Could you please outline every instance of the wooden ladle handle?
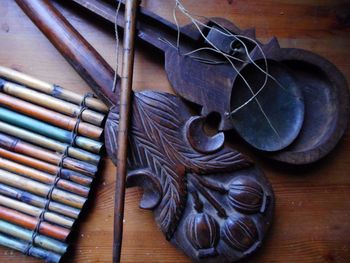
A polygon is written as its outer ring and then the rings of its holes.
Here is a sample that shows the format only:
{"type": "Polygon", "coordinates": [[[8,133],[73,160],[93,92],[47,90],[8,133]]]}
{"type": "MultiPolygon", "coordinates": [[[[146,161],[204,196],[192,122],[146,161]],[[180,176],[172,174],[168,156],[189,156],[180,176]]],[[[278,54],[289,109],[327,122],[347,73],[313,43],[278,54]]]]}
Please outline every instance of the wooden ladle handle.
{"type": "Polygon", "coordinates": [[[114,77],[114,71],[99,54],[62,15],[48,0],[16,0],[17,3],[26,14],[60,52],[73,67],[90,86],[97,95],[109,106],[116,105],[118,98],[119,90],[118,86],[115,93],[112,92],[113,81],[114,77]]]}

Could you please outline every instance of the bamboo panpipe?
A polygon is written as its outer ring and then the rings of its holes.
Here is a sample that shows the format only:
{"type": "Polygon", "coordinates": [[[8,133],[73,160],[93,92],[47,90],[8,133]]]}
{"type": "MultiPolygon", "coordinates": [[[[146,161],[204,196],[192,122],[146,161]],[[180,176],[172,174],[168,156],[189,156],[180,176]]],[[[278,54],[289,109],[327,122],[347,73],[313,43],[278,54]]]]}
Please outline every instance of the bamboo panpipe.
{"type": "MultiPolygon", "coordinates": [[[[8,171],[14,173],[25,176],[25,177],[33,179],[42,183],[49,184],[53,184],[56,176],[51,175],[29,167],[16,163],[0,157],[0,168],[8,171]]],[[[68,191],[75,194],[85,197],[87,197],[89,193],[89,188],[66,180],[64,179],[60,179],[57,184],[57,187],[68,191]]]]}
{"type": "MultiPolygon", "coordinates": [[[[10,223],[2,220],[0,220],[0,233],[6,234],[6,235],[20,239],[24,241],[30,242],[32,239],[32,231],[26,229],[10,223]]],[[[66,244],[54,239],[42,235],[38,235],[34,238],[33,242],[35,246],[36,245],[53,252],[60,254],[64,254],[66,251],[68,246],[66,244]]]]}
{"type": "MultiPolygon", "coordinates": [[[[46,137],[33,132],[27,131],[26,129],[20,128],[10,124],[0,121],[0,132],[3,132],[19,138],[32,143],[51,150],[63,153],[70,144],[63,143],[46,137]]],[[[95,164],[98,164],[100,160],[100,156],[84,150],[74,147],[69,147],[68,154],[70,156],[77,159],[95,164]]]]}
{"type": "MultiPolygon", "coordinates": [[[[56,263],[60,262],[61,256],[61,255],[39,248],[35,247],[31,247],[28,253],[31,256],[45,260],[45,262],[56,263]]],[[[25,253],[28,245],[27,242],[26,242],[19,240],[13,238],[3,234],[0,234],[0,245],[25,253]]]]}
{"type": "MultiPolygon", "coordinates": [[[[48,138],[54,139],[66,143],[71,143],[73,136],[73,132],[68,131],[45,123],[18,113],[12,111],[4,108],[0,107],[0,120],[5,122],[42,135],[48,138]]],[[[84,137],[80,136],[76,136],[75,141],[76,146],[91,152],[99,153],[102,147],[103,143],[84,137]]]]}
{"type": "MultiPolygon", "coordinates": [[[[46,199],[30,193],[21,190],[16,188],[5,185],[1,183],[0,184],[0,194],[13,198],[22,202],[26,203],[42,208],[45,206],[47,200],[46,199]]],[[[51,201],[49,205],[49,210],[63,215],[69,217],[76,219],[77,219],[80,213],[80,210],[54,201],[51,201]]]]}
{"type": "MultiPolygon", "coordinates": [[[[6,133],[19,138],[26,141],[37,145],[45,148],[51,150],[63,153],[69,145],[64,143],[59,142],[26,130],[0,121],[0,132],[6,133]]],[[[87,162],[97,165],[100,160],[100,156],[97,155],[78,148],[73,147],[69,147],[68,152],[68,156],[87,162]]]]}
{"type": "MultiPolygon", "coordinates": [[[[54,153],[42,148],[33,145],[22,141],[16,138],[0,133],[0,146],[5,148],[8,150],[13,151],[17,153],[27,155],[32,157],[37,158],[43,161],[57,165],[61,162],[61,155],[54,153]]],[[[77,160],[70,158],[65,158],[63,162],[63,167],[79,172],[89,176],[94,176],[97,171],[97,167],[88,163],[77,160]]]]}
{"type": "MultiPolygon", "coordinates": [[[[0,219],[4,220],[11,223],[24,227],[28,229],[34,230],[37,224],[39,219],[24,214],[15,210],[7,208],[0,206],[0,219]]],[[[65,241],[68,236],[70,232],[68,229],[51,224],[46,222],[41,222],[38,233],[63,241],[65,241]]]]}
{"type": "MultiPolygon", "coordinates": [[[[6,235],[20,239],[24,241],[30,242],[32,239],[32,231],[26,229],[2,220],[0,220],[0,233],[6,234],[6,235]]],[[[34,238],[33,242],[35,246],[36,245],[53,252],[60,254],[64,254],[66,251],[68,246],[66,244],[54,239],[42,235],[38,235],[34,238]]]]}
{"type": "MultiPolygon", "coordinates": [[[[85,97],[79,94],[62,88],[56,85],[47,83],[33,77],[20,72],[16,71],[12,69],[0,66],[0,76],[7,79],[29,87],[33,89],[64,100],[80,105],[84,98],[85,97]]],[[[99,100],[95,98],[86,98],[86,105],[90,108],[104,113],[108,112],[108,107],[99,100]]]]}
{"type": "MultiPolygon", "coordinates": [[[[34,158],[19,154],[0,148],[0,157],[2,157],[27,166],[55,175],[58,173],[59,167],[36,159],[34,158]]],[[[86,186],[90,185],[92,181],[92,178],[68,169],[61,169],[61,178],[86,186]]]]}
{"type": "MultiPolygon", "coordinates": [[[[34,206],[30,205],[24,203],[4,196],[0,195],[0,205],[4,206],[5,207],[13,209],[17,211],[25,213],[25,214],[37,217],[41,215],[42,209],[34,206]]],[[[50,212],[45,212],[44,215],[44,219],[47,221],[70,229],[73,225],[74,224],[74,220],[70,218],[50,212]]]]}
{"type": "MultiPolygon", "coordinates": [[[[72,117],[77,117],[81,111],[81,107],[77,105],[67,102],[45,94],[32,90],[20,85],[1,79],[0,80],[0,90],[8,94],[50,109],[54,110],[72,117]]],[[[98,126],[102,126],[105,116],[102,114],[88,109],[83,112],[81,116],[84,121],[91,123],[98,126]]]]}
{"type": "MultiPolygon", "coordinates": [[[[43,184],[33,180],[6,171],[0,168],[0,183],[19,188],[44,197],[48,194],[51,187],[48,185],[43,184]]],[[[52,193],[52,200],[77,208],[81,209],[86,201],[86,198],[61,190],[55,188],[52,193]]]]}
{"type": "MultiPolygon", "coordinates": [[[[66,130],[73,131],[75,127],[77,120],[76,118],[73,118],[45,108],[16,98],[0,92],[0,104],[10,109],[29,116],[35,117],[35,118],[54,125],[66,130]]],[[[104,129],[85,122],[80,122],[77,129],[78,133],[82,135],[94,139],[100,139],[104,129]]]]}

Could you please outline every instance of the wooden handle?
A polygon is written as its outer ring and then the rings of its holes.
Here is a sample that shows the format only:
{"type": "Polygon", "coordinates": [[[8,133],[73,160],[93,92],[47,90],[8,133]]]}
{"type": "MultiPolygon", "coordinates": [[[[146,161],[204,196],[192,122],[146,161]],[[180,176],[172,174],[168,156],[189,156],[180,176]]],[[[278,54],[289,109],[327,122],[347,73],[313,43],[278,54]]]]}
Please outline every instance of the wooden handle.
{"type": "Polygon", "coordinates": [[[17,3],[27,15],[61,53],[72,66],[90,86],[99,97],[109,106],[116,104],[117,93],[112,93],[112,88],[114,76],[114,71],[107,63],[97,52],[62,15],[48,0],[16,0],[17,3]]]}

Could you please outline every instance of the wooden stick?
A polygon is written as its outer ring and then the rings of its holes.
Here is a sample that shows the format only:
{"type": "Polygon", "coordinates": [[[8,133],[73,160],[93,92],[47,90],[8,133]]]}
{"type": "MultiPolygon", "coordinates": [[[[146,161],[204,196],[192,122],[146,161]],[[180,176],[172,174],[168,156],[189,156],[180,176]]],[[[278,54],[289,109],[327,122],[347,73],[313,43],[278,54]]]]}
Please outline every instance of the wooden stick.
{"type": "MultiPolygon", "coordinates": [[[[80,105],[83,100],[84,96],[80,94],[71,91],[63,88],[57,85],[48,83],[18,71],[8,68],[0,66],[0,76],[7,79],[29,87],[33,89],[57,98],[61,99],[80,105]]],[[[86,98],[86,106],[92,109],[102,112],[107,113],[109,108],[101,101],[95,98],[86,98]]]]}
{"type": "MultiPolygon", "coordinates": [[[[0,194],[13,198],[22,202],[36,206],[42,208],[44,208],[46,203],[46,199],[22,190],[12,187],[8,186],[4,184],[0,183],[0,194]]],[[[51,201],[49,205],[49,210],[63,215],[72,218],[77,219],[81,211],[78,209],[52,201],[51,201]]]]}
{"type": "MultiPolygon", "coordinates": [[[[20,85],[7,81],[3,79],[0,79],[0,91],[4,92],[8,94],[50,109],[60,112],[69,116],[76,117],[78,116],[81,110],[81,107],[76,105],[56,98],[36,91],[32,90],[20,85]]],[[[81,116],[84,121],[91,123],[95,125],[101,126],[104,120],[104,115],[100,113],[88,109],[83,112],[81,116]]]]}
{"type": "MultiPolygon", "coordinates": [[[[61,162],[61,155],[52,152],[42,148],[22,141],[16,138],[0,133],[0,146],[8,150],[13,151],[17,153],[22,154],[36,158],[37,158],[43,161],[57,165],[61,162]]],[[[71,158],[65,158],[63,162],[63,167],[82,173],[89,176],[94,176],[97,171],[97,166],[71,158]]]]}
{"type": "MultiPolygon", "coordinates": [[[[0,120],[9,124],[28,130],[46,137],[51,139],[70,144],[73,139],[73,132],[71,132],[37,120],[1,107],[0,108],[0,120]]],[[[80,136],[76,136],[75,141],[76,146],[78,147],[94,153],[99,153],[103,145],[102,143],[85,137],[80,136]]]]}
{"type": "MultiPolygon", "coordinates": [[[[0,157],[0,168],[8,171],[14,173],[25,176],[25,177],[33,179],[46,184],[50,184],[54,183],[54,176],[26,166],[8,160],[0,157]]],[[[82,186],[78,184],[68,181],[64,179],[60,179],[57,184],[57,187],[68,191],[75,194],[85,197],[87,197],[90,189],[87,187],[82,186]]]]}
{"type": "MultiPolygon", "coordinates": [[[[0,205],[1,205],[5,207],[13,209],[17,211],[22,212],[29,215],[37,217],[41,215],[42,209],[10,198],[0,195],[0,205]]],[[[47,211],[47,212],[44,213],[44,219],[47,221],[64,227],[70,229],[73,225],[75,221],[73,219],[47,211]]]]}
{"type": "Polygon", "coordinates": [[[112,92],[113,80],[113,70],[103,58],[98,53],[69,23],[48,0],[16,0],[17,3],[38,28],[47,36],[52,43],[64,56],[67,60],[77,71],[87,83],[91,86],[94,91],[109,106],[113,105],[112,101],[117,97],[117,94],[112,92]]]}
{"type": "MultiPolygon", "coordinates": [[[[0,220],[0,232],[9,236],[9,237],[13,237],[26,241],[30,242],[32,239],[32,231],[26,229],[10,223],[3,220],[0,220]]],[[[64,243],[48,237],[41,235],[37,235],[34,239],[34,245],[36,245],[59,254],[64,254],[67,250],[68,245],[64,243]]]]}
{"type": "MultiPolygon", "coordinates": [[[[35,247],[33,247],[29,250],[28,254],[34,257],[45,260],[45,262],[56,263],[60,262],[61,256],[61,255],[39,248],[35,247]]],[[[0,245],[25,253],[28,245],[27,242],[26,242],[19,240],[13,238],[3,234],[0,234],[0,245]]]]}
{"type": "MultiPolygon", "coordinates": [[[[69,145],[64,143],[59,142],[38,134],[17,127],[4,122],[0,121],[0,132],[6,133],[37,145],[51,150],[63,153],[69,145]]],[[[89,162],[93,164],[98,164],[100,160],[100,156],[75,147],[69,147],[68,154],[70,156],[78,159],[84,161],[89,162]]]]}
{"type": "MultiPolygon", "coordinates": [[[[34,230],[38,222],[38,218],[36,218],[32,217],[11,209],[0,206],[0,219],[4,220],[11,223],[33,230],[34,230]]],[[[59,240],[65,241],[68,236],[70,232],[68,229],[62,227],[56,226],[46,222],[42,222],[40,225],[39,229],[39,233],[59,240]]]]}
{"type": "MultiPolygon", "coordinates": [[[[33,180],[6,171],[0,168],[0,183],[19,188],[30,192],[42,196],[46,197],[51,187],[49,185],[43,184],[33,180]]],[[[82,208],[86,201],[86,198],[64,191],[55,188],[52,193],[52,199],[58,202],[80,209],[82,208]]]]}
{"type": "Polygon", "coordinates": [[[115,195],[114,234],[113,257],[113,262],[120,262],[123,232],[124,205],[125,199],[125,185],[127,169],[127,157],[128,135],[128,128],[130,120],[132,88],[134,56],[134,47],[136,23],[136,16],[137,8],[139,4],[139,0],[127,0],[125,10],[125,26],[123,44],[123,53],[122,68],[121,83],[120,106],[119,110],[120,116],[118,130],[118,146],[117,157],[118,161],[117,166],[117,173],[115,195]]]}
{"type": "MultiPolygon", "coordinates": [[[[65,115],[59,113],[36,105],[16,98],[8,95],[4,93],[0,93],[0,105],[4,106],[12,110],[35,118],[54,125],[61,128],[69,131],[73,131],[75,127],[77,120],[76,118],[69,117],[65,115]]],[[[84,122],[80,122],[77,129],[78,133],[84,136],[94,139],[99,140],[103,132],[103,128],[84,122]]]]}
{"type": "MultiPolygon", "coordinates": [[[[55,175],[58,173],[59,167],[42,161],[36,159],[25,155],[15,153],[2,148],[0,148],[0,157],[2,157],[27,166],[55,175]]],[[[92,178],[71,170],[67,169],[61,169],[61,178],[80,184],[84,186],[89,186],[93,180],[92,178]]]]}

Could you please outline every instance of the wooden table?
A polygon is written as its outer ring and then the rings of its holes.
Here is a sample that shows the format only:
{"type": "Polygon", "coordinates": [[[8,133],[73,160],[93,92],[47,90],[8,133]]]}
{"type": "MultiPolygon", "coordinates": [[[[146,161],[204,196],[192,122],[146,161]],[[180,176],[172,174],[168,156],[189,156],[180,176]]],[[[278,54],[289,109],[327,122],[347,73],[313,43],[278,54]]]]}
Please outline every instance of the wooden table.
{"type": "MultiPolygon", "coordinates": [[[[274,223],[263,247],[249,262],[350,262],[350,133],[348,132],[335,150],[326,158],[316,164],[306,167],[293,168],[269,162],[251,154],[258,164],[262,167],[273,186],[276,197],[276,207],[274,223]]],[[[266,41],[273,36],[277,36],[283,47],[296,47],[311,50],[324,56],[334,63],[345,75],[350,83],[350,4],[348,0],[216,0],[182,0],[188,9],[196,13],[208,16],[221,16],[233,21],[242,28],[256,27],[258,36],[262,41],[266,41]]],[[[70,89],[81,92],[86,92],[90,89],[55,49],[35,27],[16,5],[13,0],[0,0],[0,63],[5,66],[12,67],[47,81],[54,82],[70,89]]],[[[73,246],[67,257],[69,262],[111,262],[112,248],[113,196],[115,169],[110,161],[106,160],[103,171],[97,180],[91,201],[73,237],[73,246]]],[[[138,203],[141,193],[139,189],[128,189],[126,199],[125,229],[122,262],[190,262],[184,255],[169,244],[158,230],[151,213],[138,209],[138,203]]],[[[139,44],[137,48],[135,79],[134,87],[138,90],[149,89],[172,92],[162,67],[162,59],[139,44]]],[[[115,44],[113,34],[104,27],[87,22],[85,18],[76,13],[65,12],[66,16],[106,59],[113,66],[115,61],[115,44]]],[[[168,19],[172,19],[173,0],[144,0],[142,5],[168,19]]],[[[8,249],[0,248],[0,262],[38,262],[8,249]]]]}

